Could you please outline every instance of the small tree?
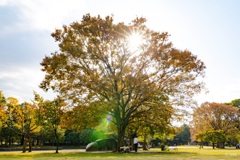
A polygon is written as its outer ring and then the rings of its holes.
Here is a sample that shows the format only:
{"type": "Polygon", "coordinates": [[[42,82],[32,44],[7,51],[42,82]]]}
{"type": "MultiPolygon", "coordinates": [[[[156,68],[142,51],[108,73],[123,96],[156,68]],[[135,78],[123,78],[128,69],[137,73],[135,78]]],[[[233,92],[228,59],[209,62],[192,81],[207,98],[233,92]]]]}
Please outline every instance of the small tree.
{"type": "Polygon", "coordinates": [[[8,144],[11,145],[13,144],[13,138],[18,136],[19,131],[17,117],[18,119],[18,109],[20,106],[18,101],[19,100],[13,97],[8,97],[6,100],[6,106],[4,108],[6,115],[6,119],[3,130],[4,130],[4,138],[5,136],[7,140],[8,138],[8,144]]]}
{"type": "Polygon", "coordinates": [[[6,99],[2,91],[0,89],[0,135],[1,139],[0,137],[1,145],[2,145],[3,138],[2,140],[3,134],[2,130],[3,128],[6,124],[7,118],[8,118],[7,115],[5,108],[6,104],[6,99]]]}
{"type": "Polygon", "coordinates": [[[176,136],[178,138],[178,142],[181,144],[188,144],[190,139],[190,129],[188,125],[186,124],[183,125],[179,128],[180,130],[176,136]]]}
{"type": "Polygon", "coordinates": [[[196,140],[198,140],[200,145],[199,146],[200,149],[204,148],[203,147],[203,143],[205,139],[205,134],[199,134],[195,135],[196,140]]]}
{"type": "Polygon", "coordinates": [[[26,148],[27,142],[28,141],[29,146],[29,150],[27,151],[31,152],[32,151],[33,137],[36,133],[40,131],[41,127],[41,124],[39,119],[38,110],[39,108],[35,105],[30,103],[24,102],[26,103],[22,103],[20,109],[19,107],[18,116],[18,125],[20,129],[21,127],[21,132],[23,144],[23,152],[26,152],[26,148]]]}
{"type": "Polygon", "coordinates": [[[63,117],[64,112],[64,108],[66,105],[66,103],[59,97],[52,101],[45,101],[44,104],[43,108],[44,116],[44,120],[52,126],[53,132],[55,136],[56,146],[56,153],[58,153],[59,145],[59,131],[62,117],[63,117]]]}
{"type": "Polygon", "coordinates": [[[232,100],[229,104],[233,106],[238,108],[237,116],[235,117],[236,129],[237,127],[240,132],[240,99],[234,99],[236,100],[232,100]]]}
{"type": "Polygon", "coordinates": [[[224,148],[224,142],[226,142],[226,137],[223,131],[209,131],[205,133],[205,138],[204,140],[208,142],[211,142],[214,150],[215,148],[215,144],[217,143],[221,143],[223,144],[221,148],[224,148]]]}

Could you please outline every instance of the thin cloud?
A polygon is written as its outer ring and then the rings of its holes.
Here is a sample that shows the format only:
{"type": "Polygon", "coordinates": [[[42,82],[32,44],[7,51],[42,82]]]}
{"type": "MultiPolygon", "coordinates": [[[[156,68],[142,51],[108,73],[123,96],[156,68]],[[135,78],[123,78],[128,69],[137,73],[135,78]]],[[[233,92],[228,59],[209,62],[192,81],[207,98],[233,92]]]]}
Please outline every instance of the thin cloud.
{"type": "Polygon", "coordinates": [[[43,72],[39,72],[39,68],[17,68],[13,69],[13,67],[11,70],[3,71],[0,70],[0,86],[1,86],[0,90],[2,90],[6,98],[7,97],[15,97],[19,99],[21,103],[22,102],[26,100],[30,100],[33,95],[33,91],[40,93],[47,99],[53,98],[55,94],[51,93],[53,92],[45,93],[38,87],[38,85],[44,77],[44,73],[43,72]],[[28,94],[32,92],[32,95],[28,94]]]}
{"type": "Polygon", "coordinates": [[[24,29],[41,29],[52,30],[57,27],[61,27],[64,20],[70,18],[70,16],[75,15],[83,10],[83,9],[85,5],[85,0],[34,0],[28,1],[30,0],[20,0],[16,1],[10,0],[5,0],[0,3],[1,6],[6,6],[17,7],[19,11],[19,13],[18,13],[21,18],[21,22],[19,25],[20,28],[24,29]]]}
{"type": "Polygon", "coordinates": [[[50,34],[57,28],[61,28],[63,24],[67,25],[74,21],[79,21],[85,13],[89,13],[96,16],[100,13],[101,17],[113,14],[115,21],[124,22],[128,23],[135,18],[141,16],[146,17],[148,26],[153,29],[159,31],[167,31],[172,35],[170,38],[176,48],[187,49],[204,61],[207,67],[206,74],[207,76],[206,81],[209,94],[203,96],[201,101],[222,101],[226,102],[234,98],[239,95],[239,88],[240,82],[232,79],[240,79],[238,72],[239,65],[238,61],[239,57],[239,49],[238,40],[240,36],[239,27],[239,21],[236,17],[239,13],[238,7],[240,3],[236,1],[226,2],[222,1],[218,3],[214,1],[176,1],[143,0],[135,1],[131,0],[123,1],[104,0],[98,1],[76,0],[0,0],[0,79],[0,90],[3,90],[4,94],[26,100],[30,100],[34,89],[41,92],[38,86],[42,79],[39,64],[45,56],[59,49],[50,34]]]}

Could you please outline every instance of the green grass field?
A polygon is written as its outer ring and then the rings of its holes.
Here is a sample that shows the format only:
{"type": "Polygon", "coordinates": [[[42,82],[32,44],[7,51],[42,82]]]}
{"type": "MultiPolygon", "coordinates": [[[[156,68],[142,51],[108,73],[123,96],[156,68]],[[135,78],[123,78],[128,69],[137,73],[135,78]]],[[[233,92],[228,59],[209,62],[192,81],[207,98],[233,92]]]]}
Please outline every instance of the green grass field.
{"type": "Polygon", "coordinates": [[[65,152],[60,150],[58,154],[53,151],[45,151],[37,152],[39,151],[34,151],[30,153],[21,153],[20,151],[16,152],[0,152],[0,159],[15,160],[19,159],[30,160],[32,159],[37,160],[69,160],[74,159],[72,160],[78,159],[82,160],[87,159],[87,160],[100,159],[105,160],[103,159],[119,160],[123,159],[128,160],[181,160],[191,159],[196,160],[226,160],[224,159],[239,160],[240,158],[240,150],[236,150],[234,147],[223,149],[213,149],[210,147],[204,147],[202,150],[197,147],[193,147],[183,146],[178,148],[178,150],[169,151],[163,152],[158,149],[150,149],[149,151],[145,151],[139,150],[138,154],[132,153],[117,153],[95,152],[82,152],[78,151],[74,152],[65,152]]]}

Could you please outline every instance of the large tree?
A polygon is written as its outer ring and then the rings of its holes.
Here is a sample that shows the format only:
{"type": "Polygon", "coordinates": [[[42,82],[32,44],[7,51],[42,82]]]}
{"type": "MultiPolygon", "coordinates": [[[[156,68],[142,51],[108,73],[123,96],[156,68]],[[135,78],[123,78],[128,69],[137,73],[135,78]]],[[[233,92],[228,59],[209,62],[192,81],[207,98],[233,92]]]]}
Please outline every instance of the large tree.
{"type": "Polygon", "coordinates": [[[59,50],[44,58],[41,64],[45,73],[45,78],[39,86],[45,90],[52,89],[72,103],[72,106],[84,106],[89,105],[94,102],[101,102],[102,106],[97,107],[108,107],[108,112],[112,117],[112,121],[116,126],[118,137],[118,146],[122,145],[126,128],[137,116],[145,114],[149,112],[161,110],[161,106],[167,104],[184,106],[191,98],[196,93],[200,92],[204,84],[197,78],[204,76],[205,64],[189,51],[176,49],[168,39],[169,35],[165,32],[161,33],[150,29],[146,27],[144,18],[137,18],[127,25],[123,23],[113,23],[113,17],[109,16],[102,18],[99,16],[93,17],[88,14],[83,16],[81,21],[72,23],[68,26],[63,26],[63,29],[57,29],[52,35],[59,44],[59,50]],[[134,39],[140,43],[133,47],[131,37],[142,37],[142,40],[134,39]]]}

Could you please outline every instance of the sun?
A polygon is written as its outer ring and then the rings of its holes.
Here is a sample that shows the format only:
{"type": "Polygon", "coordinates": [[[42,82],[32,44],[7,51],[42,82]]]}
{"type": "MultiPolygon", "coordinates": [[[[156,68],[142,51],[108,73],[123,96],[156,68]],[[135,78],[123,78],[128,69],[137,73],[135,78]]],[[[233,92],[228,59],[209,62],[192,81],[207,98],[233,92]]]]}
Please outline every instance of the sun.
{"type": "Polygon", "coordinates": [[[128,37],[128,41],[129,49],[132,51],[137,51],[143,42],[143,38],[141,34],[138,32],[135,32],[131,33],[128,37]]]}

